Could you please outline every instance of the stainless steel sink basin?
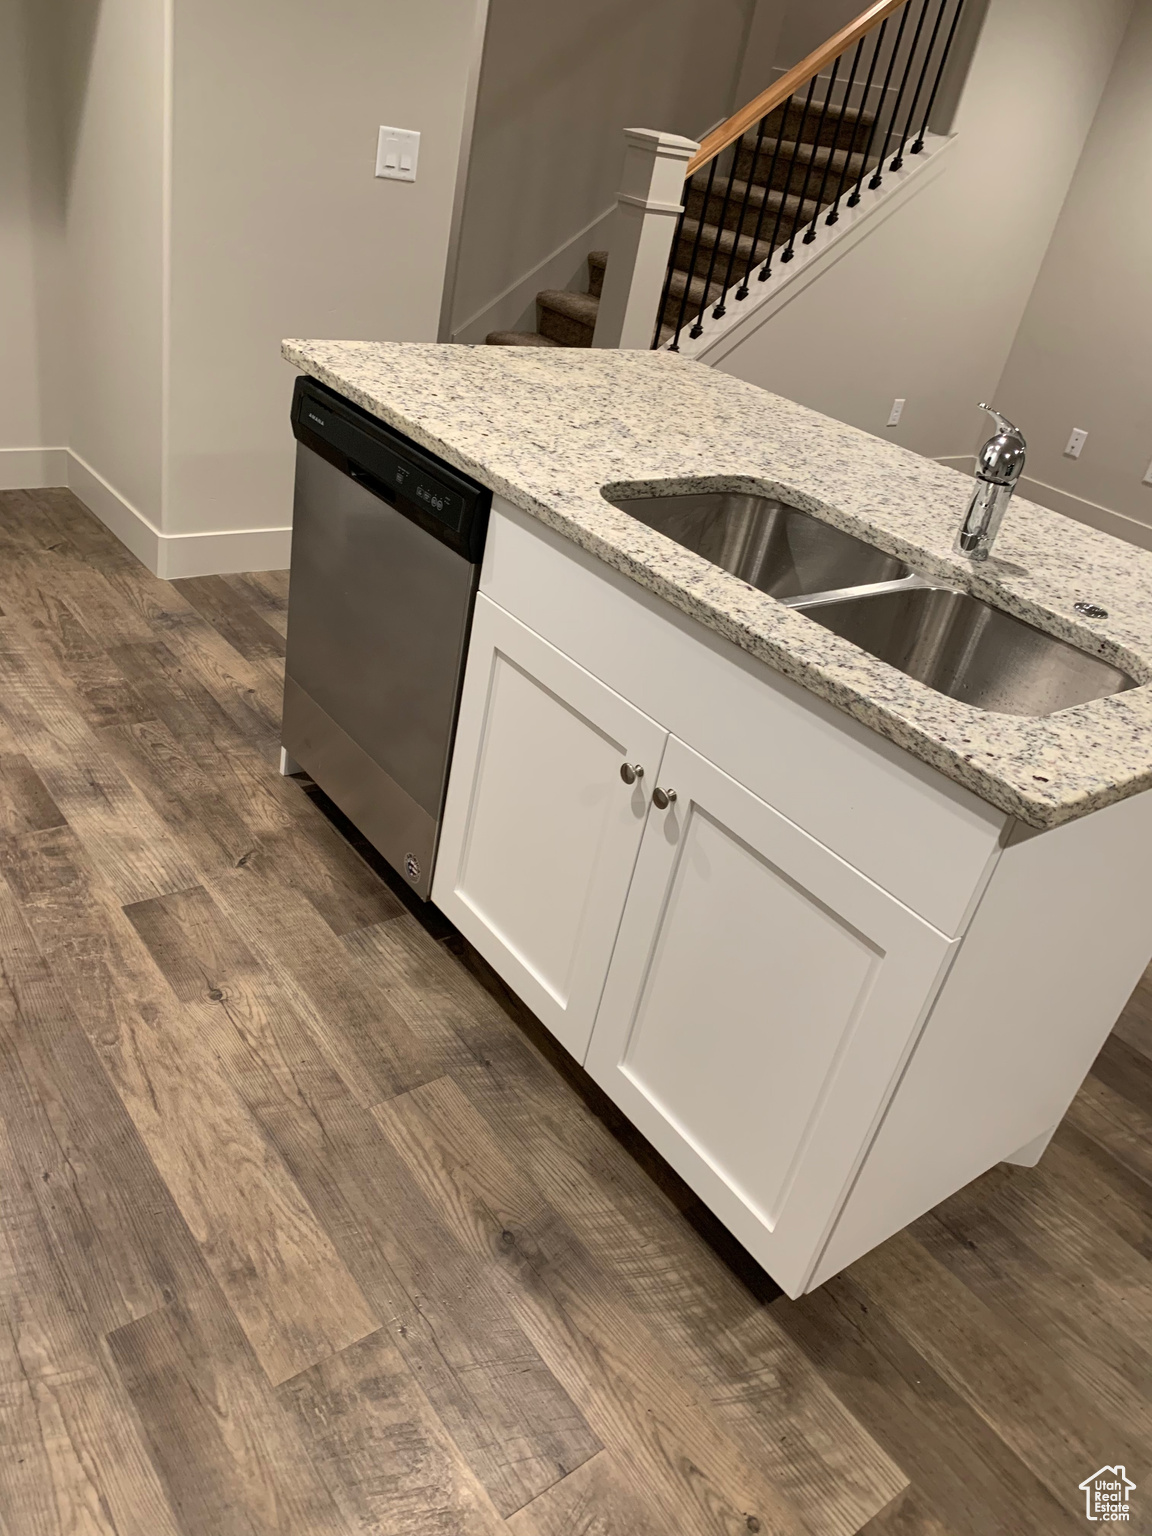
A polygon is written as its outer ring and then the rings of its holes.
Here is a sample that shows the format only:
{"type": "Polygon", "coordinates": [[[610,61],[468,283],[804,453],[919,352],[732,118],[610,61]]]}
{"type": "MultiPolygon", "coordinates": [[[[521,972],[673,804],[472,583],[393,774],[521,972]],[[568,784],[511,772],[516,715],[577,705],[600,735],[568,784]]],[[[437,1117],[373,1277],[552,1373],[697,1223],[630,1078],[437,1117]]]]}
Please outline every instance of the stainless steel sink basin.
{"type": "Polygon", "coordinates": [[[908,568],[894,557],[806,513],[781,502],[752,494],[716,492],[631,499],[609,498],[612,504],[683,546],[777,599],[781,599],[899,578],[908,574],[908,568]]]}
{"type": "Polygon", "coordinates": [[[810,619],[941,693],[987,711],[1024,716],[1043,716],[1137,686],[1128,674],[965,593],[923,584],[896,591],[861,595],[803,610],[810,619]]]}

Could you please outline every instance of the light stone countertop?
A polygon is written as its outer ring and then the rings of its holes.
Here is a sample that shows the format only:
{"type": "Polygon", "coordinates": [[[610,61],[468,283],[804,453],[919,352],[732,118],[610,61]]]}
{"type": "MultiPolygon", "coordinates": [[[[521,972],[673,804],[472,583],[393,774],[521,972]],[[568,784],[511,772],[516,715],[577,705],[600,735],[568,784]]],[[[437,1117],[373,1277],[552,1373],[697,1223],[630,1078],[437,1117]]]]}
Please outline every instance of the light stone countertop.
{"type": "Polygon", "coordinates": [[[1021,499],[1012,502],[990,561],[978,568],[952,554],[952,542],[972,485],[962,474],[724,374],[665,352],[479,347],[417,343],[285,341],[286,360],[371,412],[627,576],[1002,810],[1037,828],[1051,828],[1152,786],[1152,554],[1021,499]],[[1142,686],[1039,719],[989,713],[936,693],[608,504],[601,487],[671,481],[683,492],[724,488],[776,495],[901,558],[921,574],[962,588],[1123,668],[1142,686]],[[1111,615],[1099,623],[1081,619],[1072,608],[1077,600],[1098,601],[1111,615]]]}

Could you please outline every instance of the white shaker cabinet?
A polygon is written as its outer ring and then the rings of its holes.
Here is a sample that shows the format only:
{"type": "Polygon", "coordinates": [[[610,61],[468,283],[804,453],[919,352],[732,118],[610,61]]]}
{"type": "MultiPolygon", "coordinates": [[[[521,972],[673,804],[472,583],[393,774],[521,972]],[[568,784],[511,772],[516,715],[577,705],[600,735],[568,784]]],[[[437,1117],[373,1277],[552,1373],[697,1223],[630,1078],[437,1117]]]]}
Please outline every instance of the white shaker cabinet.
{"type": "Polygon", "coordinates": [[[786,1290],[801,1290],[873,1125],[933,994],[952,942],[674,736],[668,743],[586,1065],[617,1104],[786,1290]]]}
{"type": "Polygon", "coordinates": [[[433,889],[435,902],[574,1056],[584,1059],[641,839],[650,795],[668,734],[652,720],[481,594],[477,599],[451,776],[433,889]],[[638,777],[629,785],[620,774],[624,764],[638,777]]]}
{"type": "Polygon", "coordinates": [[[782,1285],[801,1290],[954,942],[483,595],[478,600],[433,896],[440,907],[782,1285]]]}
{"type": "Polygon", "coordinates": [[[497,501],[485,556],[432,898],[790,1296],[817,1285],[1002,1159],[1035,1162],[1148,960],[1152,793],[1141,794],[1042,834],[1021,826],[514,509],[497,501]]]}

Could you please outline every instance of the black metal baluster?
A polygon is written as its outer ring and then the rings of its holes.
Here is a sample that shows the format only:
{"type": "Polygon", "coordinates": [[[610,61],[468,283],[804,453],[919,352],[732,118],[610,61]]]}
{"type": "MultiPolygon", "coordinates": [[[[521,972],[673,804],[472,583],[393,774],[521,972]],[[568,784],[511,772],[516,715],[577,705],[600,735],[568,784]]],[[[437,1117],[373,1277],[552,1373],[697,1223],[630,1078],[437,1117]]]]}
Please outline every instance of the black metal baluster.
{"type": "Polygon", "coordinates": [[[838,57],[834,63],[828,89],[825,96],[816,130],[816,137],[807,164],[798,206],[794,216],[788,245],[781,259],[786,262],[793,259],[796,236],[804,214],[804,209],[816,156],[821,147],[820,142],[826,120],[832,87],[835,83],[840,61],[838,57]]]}
{"type": "MultiPolygon", "coordinates": [[[[885,142],[882,160],[887,156],[893,132],[899,117],[904,97],[914,64],[931,0],[923,0],[922,6],[912,42],[908,59],[897,97],[885,142]]],[[[889,169],[895,170],[900,168],[894,164],[889,169]]]]}
{"type": "MultiPolygon", "coordinates": [[[[776,221],[773,225],[773,237],[768,245],[768,258],[760,269],[760,283],[766,283],[773,273],[773,258],[776,253],[776,243],[793,185],[793,173],[796,168],[796,151],[803,142],[803,130],[808,119],[808,110],[813,102],[813,93],[816,89],[816,76],[808,80],[808,93],[803,104],[803,114],[800,118],[800,130],[796,136],[796,146],[793,150],[793,157],[788,163],[788,174],[780,196],[780,205],[776,211],[776,221]]],[[[788,113],[785,108],[784,122],[788,124],[788,113]]]]}
{"type": "MultiPolygon", "coordinates": [[[[856,207],[861,199],[861,190],[880,116],[879,110],[873,119],[864,151],[860,175],[855,188],[848,200],[848,207],[856,207]]],[[[876,68],[881,53],[889,19],[885,18],[881,23],[865,89],[863,106],[866,111],[876,68]]]]}
{"type": "Polygon", "coordinates": [[[714,157],[710,163],[706,189],[692,249],[689,269],[686,275],[685,287],[682,294],[675,331],[670,350],[678,352],[680,335],[683,328],[703,228],[714,181],[718,157],[714,157]]]}
{"type": "MultiPolygon", "coordinates": [[[[839,204],[850,165],[860,124],[858,115],[853,130],[849,147],[845,151],[845,161],[838,180],[837,190],[833,208],[825,219],[826,224],[833,225],[839,220],[839,204]]],[[[861,38],[857,44],[841,114],[841,125],[851,106],[851,99],[859,66],[865,45],[865,38],[861,38]]],[[[836,135],[839,141],[839,128],[836,135]]],[[[821,202],[823,194],[822,187],[821,202]]]]}
{"type": "MultiPolygon", "coordinates": [[[[788,171],[777,221],[774,231],[769,260],[776,247],[776,238],[782,221],[780,216],[785,212],[788,198],[791,194],[792,181],[796,167],[797,154],[805,142],[803,136],[810,110],[817,77],[815,75],[809,84],[804,107],[788,171]]],[[[790,238],[794,239],[800,211],[802,204],[798,203],[793,219],[790,238]]],[[[789,250],[785,250],[781,256],[781,260],[787,262],[792,258],[789,250]]],[[[761,273],[762,281],[766,274],[761,273]]]]}
{"type": "MultiPolygon", "coordinates": [[[[767,118],[765,117],[760,120],[756,143],[745,181],[745,191],[723,281],[720,299],[713,311],[713,319],[721,319],[726,312],[725,299],[731,282],[747,212],[756,169],[759,162],[767,118]]],[[[733,170],[734,175],[736,162],[734,159],[733,170]]],[[[743,145],[743,136],[739,142],[743,145]]]]}
{"type": "MultiPolygon", "coordinates": [[[[787,119],[787,111],[791,100],[783,104],[781,124],[781,129],[777,135],[767,182],[763,190],[763,195],[753,236],[752,245],[743,280],[736,294],[737,300],[747,299],[749,291],[749,278],[756,259],[769,197],[772,191],[783,138],[783,125],[787,119]]],[[[763,121],[767,123],[767,116],[763,121]]]]}
{"type": "Polygon", "coordinates": [[[923,123],[916,141],[911,148],[911,153],[918,154],[922,152],[925,146],[925,136],[955,37],[965,0],[957,0],[956,10],[951,25],[930,98],[926,109],[923,123]]]}
{"type": "MultiPolygon", "coordinates": [[[[901,14],[901,19],[893,51],[886,74],[881,96],[882,104],[887,96],[899,54],[910,10],[911,0],[907,0],[901,14]]],[[[891,133],[891,116],[888,128],[885,134],[884,146],[879,155],[876,168],[869,182],[869,189],[874,190],[881,186],[883,178],[883,163],[891,133]]]]}
{"type": "MultiPolygon", "coordinates": [[[[816,207],[810,226],[803,238],[803,243],[809,244],[815,242],[817,224],[820,210],[824,205],[824,198],[839,138],[842,115],[836,118],[836,129],[833,144],[828,147],[828,155],[816,200],[816,207]]],[[[835,60],[830,78],[825,106],[817,132],[817,145],[822,137],[824,127],[843,55],[835,60]]]]}
{"type": "Polygon", "coordinates": [[[908,112],[899,148],[890,168],[893,172],[900,170],[904,162],[904,153],[921,95],[926,81],[935,49],[948,0],[941,0],[913,99],[908,112]]]}
{"type": "MultiPolygon", "coordinates": [[[[686,207],[683,207],[679,215],[669,257],[665,281],[661,297],[651,349],[656,350],[660,345],[660,337],[664,322],[664,317],[670,292],[676,257],[679,248],[686,216],[686,207]]],[[[671,350],[679,350],[678,343],[671,350]]]]}
{"type": "Polygon", "coordinates": [[[704,315],[709,303],[709,295],[721,238],[730,202],[733,178],[733,170],[738,158],[738,148],[734,147],[733,157],[730,165],[721,209],[720,218],[712,245],[704,286],[699,313],[689,332],[691,338],[696,340],[703,332],[704,315]]]}

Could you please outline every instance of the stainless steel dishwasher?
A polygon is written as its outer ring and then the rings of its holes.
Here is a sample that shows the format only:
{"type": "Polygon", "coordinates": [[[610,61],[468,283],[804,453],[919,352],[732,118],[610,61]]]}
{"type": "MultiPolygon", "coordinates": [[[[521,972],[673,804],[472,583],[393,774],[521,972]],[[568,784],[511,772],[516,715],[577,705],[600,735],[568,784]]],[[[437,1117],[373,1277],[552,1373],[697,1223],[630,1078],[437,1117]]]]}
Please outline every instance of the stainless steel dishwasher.
{"type": "Polygon", "coordinates": [[[309,378],[297,379],[291,414],[297,450],[282,743],[282,770],[303,768],[425,900],[429,896],[471,618],[492,494],[352,403],[309,378]]]}

